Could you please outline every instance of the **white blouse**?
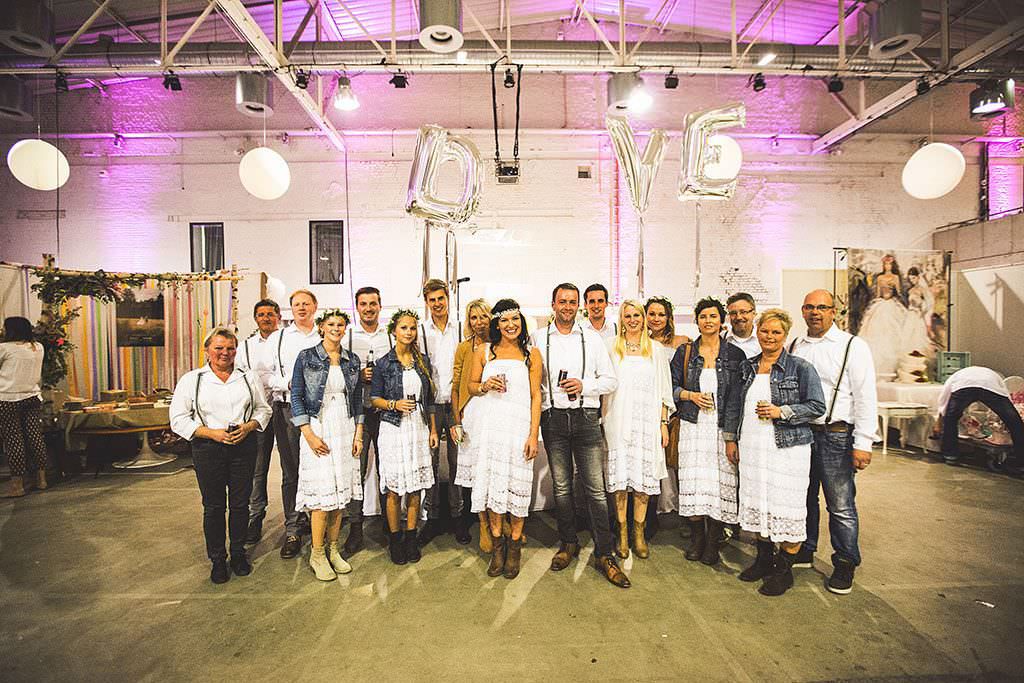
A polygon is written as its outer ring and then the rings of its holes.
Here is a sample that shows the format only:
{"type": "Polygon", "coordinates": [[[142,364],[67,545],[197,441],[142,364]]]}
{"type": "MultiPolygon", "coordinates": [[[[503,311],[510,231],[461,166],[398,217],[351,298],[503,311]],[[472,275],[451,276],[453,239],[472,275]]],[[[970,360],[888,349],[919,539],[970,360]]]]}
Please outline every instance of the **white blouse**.
{"type": "Polygon", "coordinates": [[[180,436],[191,441],[195,432],[201,425],[213,429],[226,429],[229,424],[242,424],[249,420],[255,420],[260,424],[259,431],[263,431],[269,423],[272,411],[265,397],[258,377],[255,372],[235,369],[226,381],[221,381],[208,366],[187,372],[178,382],[174,392],[169,411],[171,429],[180,436]]]}
{"type": "Polygon", "coordinates": [[[44,351],[41,343],[13,342],[2,342],[0,346],[0,401],[15,402],[34,397],[40,397],[40,382],[44,351]]]}

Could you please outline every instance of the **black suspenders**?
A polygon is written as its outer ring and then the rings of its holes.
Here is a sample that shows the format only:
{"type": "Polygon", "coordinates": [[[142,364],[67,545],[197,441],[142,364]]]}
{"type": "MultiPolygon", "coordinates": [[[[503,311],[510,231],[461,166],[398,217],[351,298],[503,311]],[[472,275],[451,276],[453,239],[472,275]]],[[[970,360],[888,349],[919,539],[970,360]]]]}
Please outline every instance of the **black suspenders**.
{"type": "MultiPolygon", "coordinates": [[[[838,393],[840,384],[847,365],[849,354],[853,339],[853,335],[851,335],[845,348],[844,354],[839,373],[834,384],[832,395],[824,422],[826,425],[830,424],[838,393]]],[[[794,339],[789,348],[789,353],[792,354],[798,340],[794,339]]]]}
{"type": "Polygon", "coordinates": [[[282,328],[280,332],[279,337],[277,348],[277,356],[279,367],[280,372],[282,377],[286,376],[283,366],[283,360],[281,354],[283,340],[284,328],[282,328]]]}
{"type": "MultiPolygon", "coordinates": [[[[550,345],[550,324],[547,329],[545,360],[548,367],[547,378],[549,400],[550,400],[550,408],[554,408],[553,390],[551,380],[550,345]]],[[[586,368],[586,355],[585,338],[581,329],[581,347],[582,363],[581,380],[585,378],[586,368]]],[[[579,397],[580,407],[583,408],[583,396],[582,390],[579,397]]]]}
{"type": "MultiPolygon", "coordinates": [[[[204,369],[197,374],[193,408],[195,416],[197,416],[203,426],[207,426],[199,407],[199,397],[201,378],[206,372],[204,369]]],[[[247,388],[249,396],[249,401],[247,410],[244,416],[244,422],[248,422],[251,418],[254,412],[254,394],[250,383],[244,371],[242,376],[247,388]]]]}

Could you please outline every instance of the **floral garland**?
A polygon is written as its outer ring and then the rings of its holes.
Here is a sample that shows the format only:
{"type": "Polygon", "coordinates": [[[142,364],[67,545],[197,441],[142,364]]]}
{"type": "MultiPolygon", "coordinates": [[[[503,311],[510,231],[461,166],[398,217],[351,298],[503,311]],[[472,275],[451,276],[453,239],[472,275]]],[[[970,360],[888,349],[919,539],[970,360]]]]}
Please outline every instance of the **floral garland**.
{"type": "Polygon", "coordinates": [[[387,331],[389,335],[393,335],[399,319],[406,316],[411,317],[418,321],[420,320],[419,315],[414,311],[410,309],[400,308],[394,312],[394,313],[391,317],[387,326],[387,331]]]}

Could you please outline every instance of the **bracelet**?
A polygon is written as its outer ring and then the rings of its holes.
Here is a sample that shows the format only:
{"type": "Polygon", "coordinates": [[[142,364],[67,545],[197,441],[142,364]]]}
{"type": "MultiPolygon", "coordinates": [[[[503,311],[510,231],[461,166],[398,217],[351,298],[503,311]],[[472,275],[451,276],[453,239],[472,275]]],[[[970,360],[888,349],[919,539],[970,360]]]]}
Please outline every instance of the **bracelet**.
{"type": "Polygon", "coordinates": [[[387,410],[390,411],[394,411],[395,409],[396,401],[394,400],[389,400],[387,406],[387,410]]]}

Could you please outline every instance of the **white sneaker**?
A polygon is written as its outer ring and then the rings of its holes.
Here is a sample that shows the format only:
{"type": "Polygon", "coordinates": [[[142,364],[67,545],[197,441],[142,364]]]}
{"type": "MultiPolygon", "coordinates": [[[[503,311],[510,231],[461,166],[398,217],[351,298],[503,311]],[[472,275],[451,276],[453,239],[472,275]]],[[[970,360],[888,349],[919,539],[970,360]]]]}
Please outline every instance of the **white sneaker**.
{"type": "Polygon", "coordinates": [[[342,558],[337,541],[327,544],[326,554],[330,564],[337,574],[346,574],[352,571],[352,566],[342,558]]]}
{"type": "Polygon", "coordinates": [[[317,579],[321,581],[331,581],[337,578],[337,576],[326,556],[324,548],[311,547],[309,563],[315,574],[317,579]]]}

